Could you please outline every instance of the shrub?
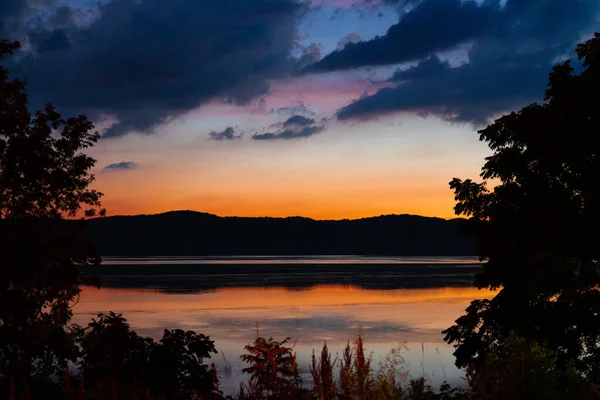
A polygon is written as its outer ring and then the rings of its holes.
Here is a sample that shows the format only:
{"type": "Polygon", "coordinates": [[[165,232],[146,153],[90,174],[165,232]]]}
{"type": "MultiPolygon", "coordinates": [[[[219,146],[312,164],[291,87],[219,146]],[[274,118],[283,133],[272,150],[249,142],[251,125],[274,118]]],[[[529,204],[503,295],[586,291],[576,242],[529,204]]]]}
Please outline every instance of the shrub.
{"type": "Polygon", "coordinates": [[[289,337],[280,342],[273,340],[273,338],[265,339],[261,337],[257,337],[253,344],[245,346],[246,353],[239,357],[250,366],[242,370],[251,376],[247,385],[242,385],[240,399],[292,399],[305,394],[301,387],[301,375],[296,363],[296,357],[291,348],[286,346],[290,339],[289,337]]]}

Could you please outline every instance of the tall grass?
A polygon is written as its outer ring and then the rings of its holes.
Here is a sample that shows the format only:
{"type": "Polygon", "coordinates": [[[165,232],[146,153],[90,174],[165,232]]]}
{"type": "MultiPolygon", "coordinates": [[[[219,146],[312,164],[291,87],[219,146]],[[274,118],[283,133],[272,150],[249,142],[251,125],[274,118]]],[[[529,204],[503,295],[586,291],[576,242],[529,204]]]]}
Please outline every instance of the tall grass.
{"type": "Polygon", "coordinates": [[[332,361],[326,342],[325,342],[322,349],[320,358],[318,361],[313,348],[310,370],[313,380],[313,390],[314,394],[318,400],[333,400],[337,398],[337,391],[336,382],[334,379],[334,367],[337,361],[337,358],[332,361]]]}
{"type": "Polygon", "coordinates": [[[407,363],[403,355],[407,349],[404,345],[391,349],[388,353],[380,362],[376,372],[372,366],[373,362],[372,355],[366,353],[363,336],[359,333],[353,343],[348,342],[340,358],[332,359],[325,342],[323,346],[320,358],[313,352],[311,366],[311,374],[313,378],[311,394],[317,400],[355,400],[359,399],[380,400],[401,400],[434,399],[436,395],[429,385],[424,377],[409,380],[407,363]],[[338,367],[339,373],[336,381],[333,377],[333,371],[338,367]]]}
{"type": "MultiPolygon", "coordinates": [[[[102,374],[98,382],[84,382],[85,376],[74,375],[67,369],[58,382],[39,382],[33,378],[8,380],[5,387],[0,387],[0,399],[17,400],[242,400],[276,400],[280,399],[307,400],[448,400],[547,399],[599,399],[600,395],[597,388],[585,381],[585,377],[576,375],[572,366],[560,366],[551,352],[539,344],[529,343],[517,336],[512,336],[502,353],[486,355],[482,366],[478,369],[468,368],[466,389],[451,388],[445,381],[437,391],[433,389],[424,373],[425,369],[422,360],[421,377],[410,378],[404,354],[407,349],[404,345],[391,349],[374,369],[372,353],[367,353],[363,336],[359,333],[353,342],[348,341],[342,353],[334,357],[325,341],[319,353],[314,349],[309,367],[312,381],[308,386],[303,385],[293,345],[289,346],[289,338],[279,341],[259,337],[246,347],[241,359],[248,366],[242,370],[248,377],[235,395],[223,396],[215,364],[211,364],[208,369],[210,379],[195,391],[182,394],[152,392],[147,383],[122,381],[118,375],[102,374]]],[[[425,350],[422,343],[421,352],[425,350]]]]}
{"type": "MultiPolygon", "coordinates": [[[[59,396],[51,397],[62,400],[222,400],[228,399],[237,400],[312,399],[317,400],[400,400],[433,399],[434,393],[424,378],[408,380],[407,364],[403,356],[406,346],[400,346],[391,350],[380,362],[378,368],[374,370],[372,355],[365,350],[363,336],[359,333],[353,342],[348,341],[342,354],[334,357],[325,342],[318,354],[314,349],[309,367],[312,381],[308,388],[302,385],[301,372],[296,362],[295,343],[289,347],[290,338],[279,341],[257,337],[255,341],[245,347],[246,353],[239,358],[248,366],[242,370],[248,375],[248,379],[240,385],[239,391],[235,395],[225,397],[220,389],[220,383],[215,365],[210,365],[211,388],[199,388],[198,392],[182,396],[177,396],[170,393],[154,394],[140,382],[135,385],[123,385],[115,375],[97,382],[85,384],[82,376],[74,375],[67,369],[62,380],[62,389],[59,396]]],[[[30,397],[29,386],[25,384],[17,391],[14,378],[10,386],[8,400],[27,400],[50,399],[50,397],[30,397]]],[[[220,353],[226,365],[225,372],[230,367],[225,355],[220,353]]],[[[232,385],[229,381],[229,389],[231,393],[232,385]]]]}

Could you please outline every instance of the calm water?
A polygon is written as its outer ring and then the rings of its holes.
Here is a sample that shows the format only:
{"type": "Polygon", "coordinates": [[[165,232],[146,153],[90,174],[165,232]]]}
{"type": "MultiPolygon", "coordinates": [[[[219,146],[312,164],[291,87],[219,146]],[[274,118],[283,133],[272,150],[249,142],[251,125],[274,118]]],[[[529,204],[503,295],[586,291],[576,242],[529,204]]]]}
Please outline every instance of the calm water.
{"type": "Polygon", "coordinates": [[[230,256],[226,257],[218,256],[182,257],[103,257],[103,265],[193,265],[220,264],[237,265],[241,264],[246,265],[254,264],[263,265],[300,264],[304,265],[327,264],[379,265],[383,264],[416,265],[464,265],[479,264],[478,257],[375,257],[344,255],[340,256],[230,256]]]}
{"type": "Polygon", "coordinates": [[[374,366],[392,348],[406,344],[405,357],[411,377],[426,376],[435,387],[446,379],[453,384],[461,384],[462,373],[454,365],[451,347],[444,343],[440,332],[451,325],[472,299],[489,297],[492,293],[466,286],[473,273],[466,266],[476,263],[475,259],[439,259],[320,257],[263,258],[110,259],[107,276],[103,280],[106,286],[101,289],[86,287],[75,309],[75,321],[83,325],[98,313],[110,310],[123,314],[138,333],[158,338],[164,328],[190,329],[209,335],[221,353],[213,358],[220,370],[222,387],[227,392],[235,390],[243,376],[239,359],[245,345],[254,340],[257,334],[280,340],[291,335],[306,382],[310,380],[308,364],[313,349],[319,350],[325,340],[333,353],[340,353],[348,340],[352,341],[360,330],[364,334],[367,351],[373,352],[374,366]],[[210,264],[243,264],[247,270],[228,275],[226,270],[221,274],[197,274],[186,269],[170,275],[164,271],[160,276],[145,276],[142,268],[157,263],[161,265],[186,265],[201,269],[210,264]],[[327,263],[353,265],[346,277],[342,271],[315,267],[327,263]],[[303,271],[287,264],[301,264],[311,271],[303,271]],[[433,282],[437,282],[436,287],[421,287],[433,282]],[[125,275],[116,273],[122,264],[125,275]],[[270,265],[269,270],[258,266],[270,265]],[[140,269],[131,268],[131,262],[140,269]]]}

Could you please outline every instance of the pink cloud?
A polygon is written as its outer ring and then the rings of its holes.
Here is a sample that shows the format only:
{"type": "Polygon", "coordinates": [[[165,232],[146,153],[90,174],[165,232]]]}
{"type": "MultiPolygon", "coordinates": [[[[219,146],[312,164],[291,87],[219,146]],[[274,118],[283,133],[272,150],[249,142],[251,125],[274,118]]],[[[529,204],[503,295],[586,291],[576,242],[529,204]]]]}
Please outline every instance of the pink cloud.
{"type": "Polygon", "coordinates": [[[352,77],[347,74],[341,80],[337,73],[324,76],[306,76],[289,81],[274,83],[272,92],[265,98],[269,109],[288,106],[292,104],[296,104],[300,102],[320,112],[330,113],[346,105],[359,97],[366,92],[370,94],[387,85],[386,83],[373,83],[367,78],[356,76],[352,77]]]}
{"type": "Polygon", "coordinates": [[[384,82],[373,83],[363,72],[341,72],[322,75],[308,75],[286,80],[273,82],[271,86],[271,92],[262,99],[249,106],[240,106],[224,103],[216,100],[199,108],[192,113],[195,116],[207,119],[215,119],[230,118],[233,124],[246,124],[249,120],[254,123],[267,122],[272,116],[271,111],[281,108],[298,109],[294,114],[303,114],[300,108],[304,108],[306,113],[319,115],[330,116],[337,110],[366,94],[371,95],[381,88],[390,85],[384,82]]]}

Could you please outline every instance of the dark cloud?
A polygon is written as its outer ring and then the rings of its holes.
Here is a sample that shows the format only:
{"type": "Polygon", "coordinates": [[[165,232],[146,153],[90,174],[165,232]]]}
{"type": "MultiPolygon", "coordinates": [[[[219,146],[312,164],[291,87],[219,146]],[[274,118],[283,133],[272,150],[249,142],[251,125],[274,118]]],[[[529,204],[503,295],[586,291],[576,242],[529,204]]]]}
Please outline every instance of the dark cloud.
{"type": "Polygon", "coordinates": [[[260,133],[255,133],[252,137],[253,140],[271,140],[280,139],[279,135],[278,133],[266,132],[268,133],[264,133],[258,134],[260,133]]]}
{"type": "Polygon", "coordinates": [[[279,115],[280,116],[294,115],[313,116],[315,115],[315,112],[302,102],[298,102],[297,104],[290,106],[283,107],[277,108],[271,108],[270,113],[279,115]]]}
{"type": "Polygon", "coordinates": [[[478,125],[486,124],[495,116],[534,101],[542,100],[548,74],[553,64],[566,54],[572,55],[575,44],[596,26],[600,10],[600,2],[593,0],[533,0],[529,1],[509,0],[500,11],[504,23],[500,26],[492,27],[485,33],[474,39],[467,62],[456,67],[434,55],[424,58],[414,67],[396,71],[390,80],[395,86],[381,89],[373,95],[359,99],[338,111],[338,119],[365,119],[395,112],[407,112],[436,116],[448,121],[478,125]]]}
{"type": "Polygon", "coordinates": [[[450,69],[450,65],[448,61],[441,61],[437,56],[433,55],[428,58],[420,62],[417,67],[414,67],[403,70],[398,69],[389,80],[393,82],[411,81],[425,79],[435,77],[446,72],[450,69]]]}
{"type": "Polygon", "coordinates": [[[252,136],[252,139],[257,140],[284,140],[302,138],[306,138],[321,132],[324,130],[324,126],[310,126],[295,130],[288,129],[278,132],[257,133],[252,136]]]}
{"type": "Polygon", "coordinates": [[[340,51],[344,49],[349,43],[355,44],[361,41],[361,38],[359,34],[355,32],[353,32],[348,34],[338,41],[337,46],[337,50],[340,51]]]}
{"type": "MultiPolygon", "coordinates": [[[[405,7],[399,4],[405,2],[402,0],[359,0],[351,1],[345,0],[337,1],[329,1],[328,4],[336,6],[331,17],[332,20],[345,13],[351,12],[357,15],[358,17],[366,19],[375,17],[379,18],[383,17],[384,13],[394,12],[397,8],[399,11],[405,7]]],[[[323,0],[316,8],[325,4],[327,0],[323,0]]],[[[421,1],[419,0],[409,0],[406,2],[421,1]]]]}
{"type": "Polygon", "coordinates": [[[302,53],[296,62],[295,69],[300,72],[303,69],[307,66],[316,62],[322,57],[323,46],[317,43],[313,43],[308,46],[302,49],[302,53]]]}
{"type": "MultiPolygon", "coordinates": [[[[306,7],[302,0],[169,0],[113,0],[97,8],[94,18],[84,24],[78,24],[63,16],[62,26],[59,30],[55,22],[44,32],[45,24],[39,24],[31,28],[25,23],[32,47],[32,52],[11,68],[16,75],[27,79],[32,102],[36,107],[50,100],[66,113],[85,113],[94,118],[107,113],[119,121],[105,132],[103,136],[119,136],[131,131],[152,132],[154,128],[214,99],[219,99],[238,104],[248,104],[269,91],[269,81],[292,70],[298,61],[289,57],[297,39],[296,23],[306,7]]],[[[18,25],[10,12],[17,11],[19,16],[27,14],[25,1],[9,0],[15,6],[0,5],[0,25],[4,31],[18,25]]],[[[48,10],[45,20],[58,19],[59,9],[48,10]]]]}
{"type": "Polygon", "coordinates": [[[343,49],[332,52],[316,63],[309,66],[304,70],[311,72],[341,70],[369,66],[395,64],[419,59],[425,57],[432,52],[450,49],[464,42],[493,30],[505,22],[505,15],[500,8],[498,1],[487,1],[479,6],[475,1],[451,0],[424,0],[403,16],[398,23],[390,27],[385,35],[376,37],[371,40],[354,43],[348,42],[343,49]]]}
{"type": "Polygon", "coordinates": [[[82,26],[87,24],[94,19],[96,14],[94,9],[86,8],[84,3],[72,2],[75,6],[80,6],[85,8],[76,8],[65,6],[65,0],[1,0],[0,5],[0,36],[9,40],[18,40],[27,48],[32,44],[34,51],[40,52],[64,48],[68,41],[67,31],[74,27],[82,26]]]}
{"type": "Polygon", "coordinates": [[[29,36],[30,43],[35,46],[37,51],[41,53],[49,51],[54,51],[68,49],[70,46],[70,41],[65,31],[60,29],[55,29],[51,31],[32,32],[29,36]]]}
{"type": "MultiPolygon", "coordinates": [[[[487,65],[477,65],[467,64],[461,67],[453,68],[435,58],[439,69],[438,74],[427,78],[421,77],[427,75],[429,66],[424,67],[425,72],[419,72],[421,64],[406,73],[417,77],[411,80],[402,81],[397,87],[381,89],[373,95],[361,98],[338,111],[338,118],[342,120],[353,118],[372,118],[384,114],[401,111],[417,113],[423,116],[434,115],[448,121],[462,123],[466,122],[478,125],[486,124],[495,113],[510,109],[513,105],[528,101],[543,94],[543,90],[547,77],[548,68],[532,67],[520,63],[527,62],[524,57],[507,62],[503,67],[493,62],[487,65]]],[[[427,60],[423,64],[431,62],[427,60]]]]}
{"type": "Polygon", "coordinates": [[[283,124],[284,127],[302,127],[314,124],[315,120],[312,118],[308,118],[301,115],[294,115],[286,120],[283,124]]]}
{"type": "Polygon", "coordinates": [[[2,0],[0,3],[0,37],[1,37],[11,40],[23,40],[23,33],[26,28],[27,21],[35,14],[35,10],[40,7],[50,7],[57,1],[45,0],[2,0]]]}
{"type": "Polygon", "coordinates": [[[122,161],[124,162],[114,163],[106,166],[103,170],[105,171],[126,170],[136,169],[139,166],[135,163],[130,161],[122,161]]]}
{"type": "Polygon", "coordinates": [[[226,129],[220,132],[215,131],[211,131],[209,134],[210,139],[219,141],[240,139],[242,135],[240,134],[235,134],[235,129],[232,127],[227,127],[226,129]]]}
{"type": "Polygon", "coordinates": [[[314,119],[305,117],[300,115],[296,115],[287,119],[284,123],[277,124],[271,127],[275,127],[280,128],[276,131],[261,133],[255,133],[252,137],[253,140],[285,140],[303,138],[307,138],[324,131],[325,127],[324,124],[317,124],[314,119]]]}

